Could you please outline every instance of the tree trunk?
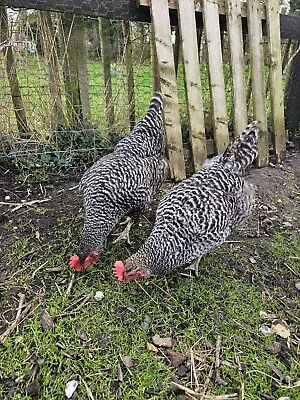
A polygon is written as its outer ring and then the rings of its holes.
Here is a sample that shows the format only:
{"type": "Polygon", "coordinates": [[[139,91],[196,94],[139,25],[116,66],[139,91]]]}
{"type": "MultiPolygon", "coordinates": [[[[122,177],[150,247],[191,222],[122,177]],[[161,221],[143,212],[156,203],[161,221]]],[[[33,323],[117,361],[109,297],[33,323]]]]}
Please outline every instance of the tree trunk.
{"type": "Polygon", "coordinates": [[[5,55],[6,69],[10,87],[13,104],[19,133],[21,134],[25,134],[29,132],[26,117],[25,110],[22,99],[21,91],[16,69],[16,64],[12,47],[9,43],[10,39],[9,36],[8,17],[7,12],[5,7],[0,7],[0,16],[1,30],[0,39],[1,43],[7,43],[5,55]]]}
{"type": "Polygon", "coordinates": [[[125,50],[125,61],[127,76],[128,103],[129,107],[129,112],[130,128],[133,129],[135,124],[135,106],[134,83],[134,74],[132,56],[132,51],[131,34],[130,25],[129,21],[123,21],[122,25],[123,29],[123,33],[125,45],[124,52],[125,50]]]}
{"type": "Polygon", "coordinates": [[[63,112],[61,93],[60,87],[59,66],[57,49],[52,19],[50,11],[39,11],[39,15],[42,38],[44,55],[46,63],[48,68],[49,80],[49,86],[51,98],[52,99],[53,115],[51,126],[51,130],[58,130],[60,126],[64,126],[65,118],[63,112]]]}

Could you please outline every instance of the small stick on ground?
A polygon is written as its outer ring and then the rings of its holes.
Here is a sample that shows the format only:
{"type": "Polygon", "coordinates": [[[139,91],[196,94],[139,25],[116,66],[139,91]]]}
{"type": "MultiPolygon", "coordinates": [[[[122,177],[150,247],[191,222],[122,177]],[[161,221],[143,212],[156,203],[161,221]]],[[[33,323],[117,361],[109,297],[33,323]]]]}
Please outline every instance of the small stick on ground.
{"type": "Polygon", "coordinates": [[[95,398],[94,398],[90,389],[85,381],[81,376],[80,378],[84,385],[89,399],[91,400],[95,400],[95,398]]]}
{"type": "Polygon", "coordinates": [[[17,313],[15,319],[16,320],[18,320],[20,317],[22,310],[25,298],[25,295],[21,293],[18,294],[19,298],[19,304],[17,309],[17,313]]]}
{"type": "MultiPolygon", "coordinates": [[[[204,395],[204,400],[227,400],[229,399],[238,400],[238,394],[236,393],[230,393],[232,394],[222,395],[215,395],[217,396],[211,395],[204,395]]],[[[198,398],[203,395],[199,394],[201,393],[195,392],[195,391],[177,383],[173,381],[172,380],[171,384],[181,390],[185,392],[185,393],[198,398]]]]}
{"type": "Polygon", "coordinates": [[[197,376],[195,365],[193,350],[191,349],[190,348],[191,366],[191,382],[192,380],[192,376],[194,376],[195,385],[196,385],[198,391],[199,387],[199,382],[197,376]]]}
{"type": "Polygon", "coordinates": [[[283,374],[275,365],[270,362],[267,362],[267,364],[270,368],[279,378],[282,382],[287,383],[289,384],[289,380],[288,377],[283,374]]]}
{"type": "Polygon", "coordinates": [[[209,372],[204,383],[204,384],[201,397],[200,400],[203,400],[205,398],[205,394],[207,390],[213,374],[213,366],[212,364],[209,372]]]}
{"type": "Polygon", "coordinates": [[[65,294],[68,295],[70,294],[74,283],[75,283],[76,279],[75,274],[72,274],[72,276],[69,284],[65,294]]]}
{"type": "Polygon", "coordinates": [[[9,211],[14,212],[21,208],[25,206],[29,206],[29,207],[35,204],[46,202],[51,200],[51,198],[45,198],[47,199],[35,200],[34,200],[26,202],[21,203],[5,202],[0,202],[0,205],[4,205],[17,206],[12,209],[9,211]]]}
{"type": "Polygon", "coordinates": [[[30,302],[26,307],[20,314],[12,323],[0,336],[0,343],[4,343],[4,342],[6,339],[11,333],[22,321],[23,320],[30,309],[32,305],[32,302],[30,302]]]}
{"type": "Polygon", "coordinates": [[[226,386],[227,384],[227,382],[223,380],[220,376],[220,361],[221,343],[221,337],[222,336],[218,335],[216,343],[215,360],[216,376],[215,380],[218,385],[222,385],[226,386]]]}

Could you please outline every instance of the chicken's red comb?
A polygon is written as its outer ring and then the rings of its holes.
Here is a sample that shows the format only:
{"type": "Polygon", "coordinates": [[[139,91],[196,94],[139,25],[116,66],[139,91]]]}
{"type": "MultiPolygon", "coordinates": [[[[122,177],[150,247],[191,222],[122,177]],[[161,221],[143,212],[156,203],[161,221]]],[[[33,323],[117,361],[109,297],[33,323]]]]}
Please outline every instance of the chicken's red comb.
{"type": "Polygon", "coordinates": [[[71,256],[70,259],[69,264],[70,268],[76,269],[79,273],[80,272],[84,269],[82,265],[80,264],[79,257],[76,253],[75,255],[71,256]]]}
{"type": "Polygon", "coordinates": [[[120,282],[121,281],[125,280],[125,272],[126,268],[123,262],[121,261],[116,261],[113,269],[113,273],[117,278],[120,282]]]}

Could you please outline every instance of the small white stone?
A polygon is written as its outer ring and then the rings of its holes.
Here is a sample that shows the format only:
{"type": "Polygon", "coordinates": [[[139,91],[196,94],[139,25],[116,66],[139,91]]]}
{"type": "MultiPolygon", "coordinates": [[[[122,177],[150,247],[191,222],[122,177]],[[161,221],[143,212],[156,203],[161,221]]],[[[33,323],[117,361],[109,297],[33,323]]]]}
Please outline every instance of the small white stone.
{"type": "Polygon", "coordinates": [[[6,195],[8,196],[5,196],[5,201],[6,201],[10,200],[10,196],[6,195]]]}
{"type": "Polygon", "coordinates": [[[74,380],[67,382],[65,390],[66,397],[70,399],[75,391],[78,385],[78,381],[74,380]]]}
{"type": "Polygon", "coordinates": [[[274,329],[271,328],[271,327],[264,325],[259,328],[260,332],[266,335],[269,335],[275,333],[274,329]]]}
{"type": "Polygon", "coordinates": [[[104,293],[101,291],[97,291],[95,294],[94,298],[99,301],[103,299],[104,297],[104,293]]]}

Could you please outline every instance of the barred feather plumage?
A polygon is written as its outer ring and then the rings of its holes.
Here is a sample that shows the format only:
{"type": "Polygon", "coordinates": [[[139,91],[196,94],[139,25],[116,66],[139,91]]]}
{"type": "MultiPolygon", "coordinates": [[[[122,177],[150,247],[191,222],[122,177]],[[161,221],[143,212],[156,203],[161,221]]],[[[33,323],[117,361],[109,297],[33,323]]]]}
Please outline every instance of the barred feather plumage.
{"type": "Polygon", "coordinates": [[[163,102],[161,93],[155,93],[152,98],[147,115],[138,122],[130,134],[119,142],[112,153],[103,157],[84,173],[80,183],[80,187],[84,195],[85,218],[81,242],[77,253],[81,263],[94,250],[101,251],[108,235],[117,224],[123,216],[129,215],[137,217],[151,201],[159,189],[166,176],[168,169],[168,163],[164,156],[165,150],[165,144],[162,118],[163,102]]]}
{"type": "Polygon", "coordinates": [[[229,235],[241,226],[252,210],[254,198],[254,187],[244,179],[245,169],[253,162],[257,155],[257,143],[259,130],[257,121],[255,121],[246,128],[244,132],[230,144],[224,153],[206,162],[201,169],[191,177],[175,186],[167,193],[158,206],[155,223],[152,232],[140,249],[125,262],[127,272],[133,276],[135,270],[137,277],[140,271],[147,274],[162,274],[189,263],[223,243],[229,235]]]}

